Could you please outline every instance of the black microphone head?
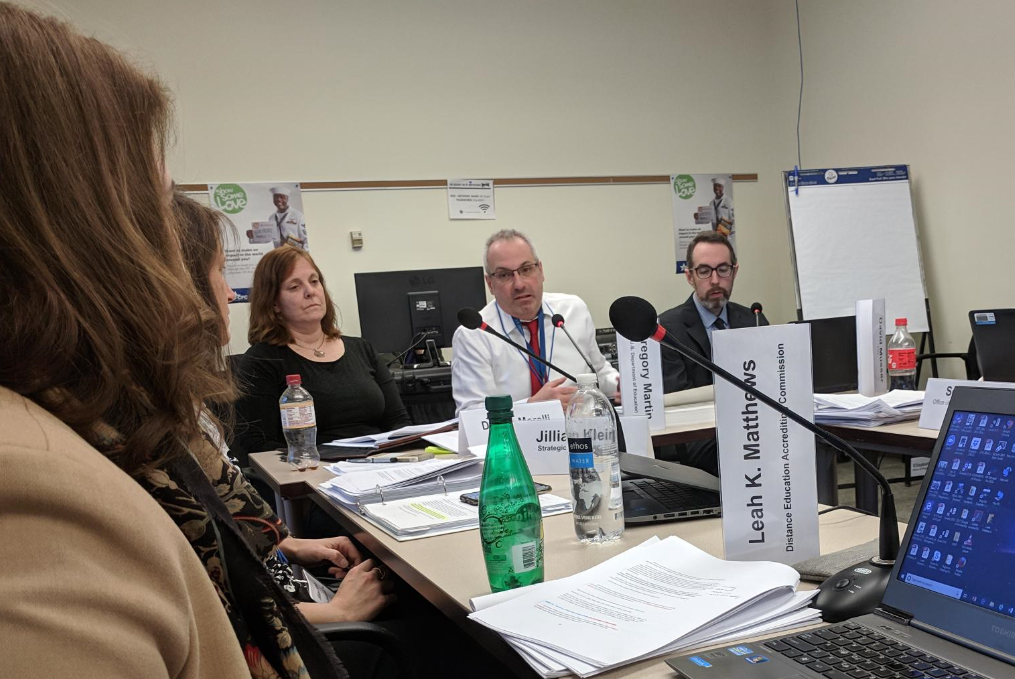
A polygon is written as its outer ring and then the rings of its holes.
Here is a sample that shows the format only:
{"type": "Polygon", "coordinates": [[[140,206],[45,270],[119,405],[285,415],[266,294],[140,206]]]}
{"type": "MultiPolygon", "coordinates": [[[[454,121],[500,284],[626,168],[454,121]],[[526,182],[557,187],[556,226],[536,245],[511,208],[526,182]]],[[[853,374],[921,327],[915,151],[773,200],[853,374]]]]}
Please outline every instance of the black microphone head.
{"type": "Polygon", "coordinates": [[[564,319],[561,314],[557,313],[552,316],[551,320],[553,327],[562,327],[564,324],[564,319]]]}
{"type": "Polygon", "coordinates": [[[609,315],[611,323],[619,334],[631,341],[641,342],[650,337],[655,333],[658,327],[658,317],[655,309],[648,301],[638,297],[628,296],[616,299],[610,308],[609,315]]]}
{"type": "Polygon", "coordinates": [[[471,330],[480,328],[482,326],[483,322],[481,315],[478,311],[470,307],[462,307],[457,314],[457,318],[460,324],[464,327],[471,330]]]}
{"type": "Polygon", "coordinates": [[[756,302],[751,305],[750,309],[754,314],[758,314],[762,312],[762,306],[760,303],[756,302]]]}

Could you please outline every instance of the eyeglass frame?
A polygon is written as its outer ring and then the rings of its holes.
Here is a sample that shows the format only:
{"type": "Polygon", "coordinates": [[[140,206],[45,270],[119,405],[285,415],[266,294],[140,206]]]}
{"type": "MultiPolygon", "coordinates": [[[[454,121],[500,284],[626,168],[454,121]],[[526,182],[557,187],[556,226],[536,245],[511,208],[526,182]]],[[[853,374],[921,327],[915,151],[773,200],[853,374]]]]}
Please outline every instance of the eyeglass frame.
{"type": "Polygon", "coordinates": [[[731,277],[736,269],[736,264],[725,262],[715,267],[705,264],[697,265],[689,270],[693,272],[695,277],[700,280],[707,280],[711,278],[713,273],[717,274],[720,279],[727,279],[731,277]],[[724,275],[718,270],[724,266],[729,268],[728,274],[724,275]],[[707,268],[708,270],[708,274],[703,276],[698,269],[707,268]]]}
{"type": "Polygon", "coordinates": [[[499,268],[492,272],[485,274],[494,282],[501,285],[506,285],[514,281],[516,275],[520,278],[524,280],[531,278],[537,270],[541,270],[541,259],[534,262],[526,262],[516,269],[509,269],[499,268]],[[521,273],[525,268],[530,267],[529,273],[521,273]]]}

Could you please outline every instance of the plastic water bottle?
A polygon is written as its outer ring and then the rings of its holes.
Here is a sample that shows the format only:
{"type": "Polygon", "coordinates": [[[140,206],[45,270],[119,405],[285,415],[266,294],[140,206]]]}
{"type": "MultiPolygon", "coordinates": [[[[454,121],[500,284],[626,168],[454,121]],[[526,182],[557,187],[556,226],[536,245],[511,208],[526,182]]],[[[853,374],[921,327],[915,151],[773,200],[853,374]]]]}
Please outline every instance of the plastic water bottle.
{"type": "Polygon", "coordinates": [[[288,446],[287,462],[295,469],[301,471],[318,468],[320,461],[320,456],[316,446],[317,431],[316,418],[313,399],[309,392],[301,386],[301,376],[296,374],[286,376],[287,388],[279,399],[282,427],[288,446]]]}
{"type": "Polygon", "coordinates": [[[889,363],[888,370],[890,381],[890,389],[916,390],[916,342],[907,330],[907,318],[896,318],[896,330],[888,344],[889,363]]]}
{"type": "Polygon", "coordinates": [[[497,592],[542,582],[544,577],[543,530],[540,503],[529,471],[513,429],[513,404],[511,396],[489,396],[485,400],[490,427],[487,450],[479,497],[480,533],[484,558],[491,590],[497,592]]]}
{"type": "Polygon", "coordinates": [[[581,542],[605,542],[617,539],[623,534],[625,526],[618,447],[616,416],[606,396],[598,389],[596,374],[578,375],[578,389],[571,399],[566,418],[572,498],[574,502],[574,520],[577,537],[581,542]]]}

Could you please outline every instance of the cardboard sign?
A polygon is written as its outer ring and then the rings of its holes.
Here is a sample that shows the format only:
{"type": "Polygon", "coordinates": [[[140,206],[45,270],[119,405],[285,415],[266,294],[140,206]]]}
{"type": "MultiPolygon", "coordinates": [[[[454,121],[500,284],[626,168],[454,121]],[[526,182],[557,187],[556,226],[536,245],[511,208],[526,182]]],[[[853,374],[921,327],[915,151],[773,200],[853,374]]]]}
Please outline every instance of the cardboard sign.
{"type": "Polygon", "coordinates": [[[666,426],[663,396],[663,387],[660,346],[658,342],[647,340],[643,342],[632,342],[617,333],[616,337],[618,365],[624,410],[627,415],[647,415],[651,431],[663,430],[666,426]]]}
{"type": "Polygon", "coordinates": [[[953,390],[958,386],[979,388],[1002,389],[1015,389],[1015,383],[988,381],[977,381],[937,378],[931,378],[927,382],[923,406],[919,422],[919,428],[939,430],[942,426],[944,417],[948,408],[953,390]]]}
{"type": "MultiPolygon", "coordinates": [[[[789,564],[819,555],[814,435],[722,378],[715,378],[715,407],[723,515],[723,534],[726,560],[771,560],[789,564]]],[[[712,335],[714,362],[751,386],[813,422],[813,390],[810,329],[806,323],[715,331],[712,335]]]]}
{"type": "Polygon", "coordinates": [[[858,391],[865,396],[877,396],[888,392],[889,388],[887,373],[887,366],[885,303],[884,299],[858,300],[855,305],[857,345],[858,391]]]}
{"type": "Polygon", "coordinates": [[[270,222],[265,221],[263,222],[252,222],[252,236],[249,241],[252,244],[259,244],[272,243],[275,238],[278,237],[279,231],[277,227],[270,222]]]}
{"type": "Polygon", "coordinates": [[[521,420],[514,423],[515,433],[531,475],[569,474],[569,455],[564,418],[545,420],[521,420]]]}

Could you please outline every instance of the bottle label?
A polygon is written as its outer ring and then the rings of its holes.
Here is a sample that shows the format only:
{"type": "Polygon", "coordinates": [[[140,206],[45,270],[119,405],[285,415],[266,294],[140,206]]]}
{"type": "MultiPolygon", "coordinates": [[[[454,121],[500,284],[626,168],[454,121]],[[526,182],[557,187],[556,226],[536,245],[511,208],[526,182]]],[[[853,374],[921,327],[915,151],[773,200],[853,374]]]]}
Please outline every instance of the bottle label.
{"type": "Polygon", "coordinates": [[[568,437],[569,463],[571,469],[592,469],[594,465],[592,439],[586,438],[568,437]]]}
{"type": "Polygon", "coordinates": [[[907,348],[903,349],[888,349],[889,359],[889,370],[915,370],[916,366],[916,352],[915,348],[907,348]]]}
{"type": "Polygon", "coordinates": [[[281,420],[283,429],[300,429],[314,427],[316,426],[316,419],[313,401],[304,401],[304,402],[281,404],[280,406],[281,420]]]}
{"type": "Polygon", "coordinates": [[[514,573],[523,573],[535,569],[537,565],[537,551],[538,543],[534,541],[525,543],[516,544],[511,547],[511,559],[514,573]]]}

